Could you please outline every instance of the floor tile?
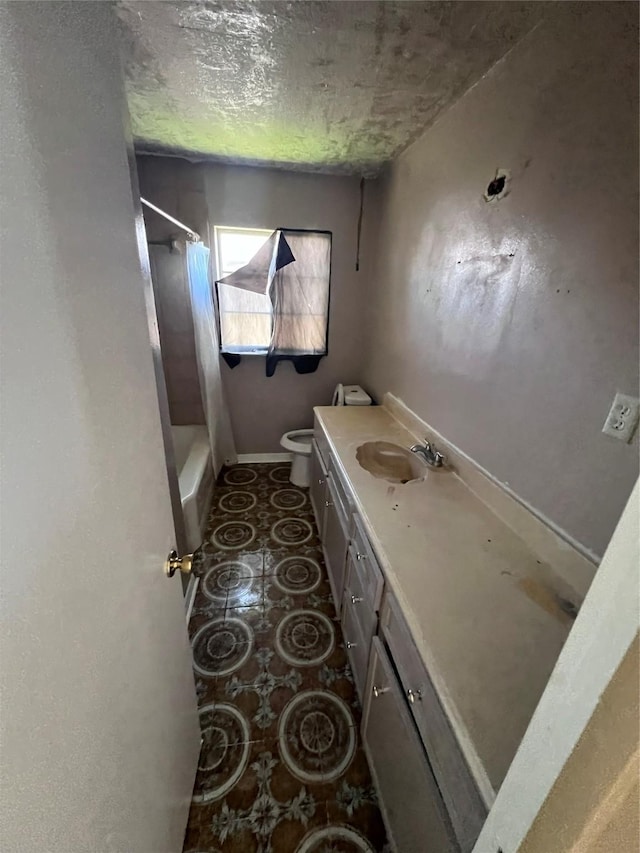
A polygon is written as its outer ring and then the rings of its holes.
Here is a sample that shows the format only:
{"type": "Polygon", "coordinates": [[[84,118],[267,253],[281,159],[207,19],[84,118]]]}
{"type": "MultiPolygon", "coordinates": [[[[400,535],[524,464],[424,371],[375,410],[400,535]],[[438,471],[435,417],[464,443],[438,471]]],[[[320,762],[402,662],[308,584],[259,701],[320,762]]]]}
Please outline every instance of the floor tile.
{"type": "Polygon", "coordinates": [[[289,483],[289,465],[251,464],[224,469],[215,488],[205,541],[195,557],[195,570],[201,578],[189,628],[192,645],[203,742],[184,848],[185,853],[317,853],[324,851],[355,853],[387,850],[384,828],[359,733],[361,713],[325,568],[322,551],[307,491],[289,483]]]}
{"type": "Polygon", "coordinates": [[[219,566],[226,566],[227,569],[232,570],[237,577],[255,577],[263,574],[264,553],[260,550],[256,551],[244,551],[240,549],[231,553],[215,549],[212,546],[202,551],[202,567],[200,571],[202,576],[206,575],[209,570],[219,566]]]}

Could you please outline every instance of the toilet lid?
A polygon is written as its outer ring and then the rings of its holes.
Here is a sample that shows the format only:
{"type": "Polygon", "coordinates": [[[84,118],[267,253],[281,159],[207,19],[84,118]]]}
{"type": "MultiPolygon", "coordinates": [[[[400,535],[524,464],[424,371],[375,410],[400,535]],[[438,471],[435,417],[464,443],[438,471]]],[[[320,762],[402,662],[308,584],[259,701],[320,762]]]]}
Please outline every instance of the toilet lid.
{"type": "Polygon", "coordinates": [[[334,393],[331,405],[334,406],[344,406],[344,387],[340,382],[336,387],[334,393]]]}

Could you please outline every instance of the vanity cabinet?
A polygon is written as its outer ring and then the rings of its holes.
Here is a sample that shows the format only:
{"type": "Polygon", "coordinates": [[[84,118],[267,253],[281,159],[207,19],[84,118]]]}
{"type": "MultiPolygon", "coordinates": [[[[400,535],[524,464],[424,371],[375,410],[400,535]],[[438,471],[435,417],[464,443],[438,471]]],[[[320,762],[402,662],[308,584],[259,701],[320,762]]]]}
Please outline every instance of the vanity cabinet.
{"type": "Polygon", "coordinates": [[[364,711],[362,735],[388,829],[400,853],[453,853],[470,853],[488,813],[456,737],[398,603],[386,581],[352,495],[352,491],[323,434],[317,433],[313,442],[310,498],[317,520],[334,601],[341,620],[347,655],[364,711]]]}
{"type": "Polygon", "coordinates": [[[324,538],[324,526],[326,510],[327,492],[327,470],[315,438],[312,443],[311,466],[310,499],[321,540],[324,538]]]}
{"type": "Polygon", "coordinates": [[[380,639],[376,636],[373,640],[363,713],[362,736],[374,781],[379,794],[385,821],[396,849],[401,853],[459,853],[447,813],[406,701],[390,660],[380,639]]]}
{"type": "Polygon", "coordinates": [[[520,587],[508,580],[515,566],[522,575],[538,576],[540,562],[557,568],[557,574],[582,589],[594,567],[510,496],[497,490],[472,461],[451,451],[458,465],[407,484],[389,484],[371,475],[358,452],[367,442],[386,441],[400,448],[411,445],[421,421],[391,396],[387,408],[345,411],[322,407],[315,410],[315,439],[328,473],[327,502],[334,505],[326,519],[323,537],[334,597],[339,611],[350,665],[364,711],[361,731],[389,836],[397,853],[472,853],[507,768],[535,708],[568,629],[544,610],[523,599],[520,587]],[[496,601],[506,617],[494,620],[496,601]],[[514,524],[502,521],[507,510],[514,524]]]}

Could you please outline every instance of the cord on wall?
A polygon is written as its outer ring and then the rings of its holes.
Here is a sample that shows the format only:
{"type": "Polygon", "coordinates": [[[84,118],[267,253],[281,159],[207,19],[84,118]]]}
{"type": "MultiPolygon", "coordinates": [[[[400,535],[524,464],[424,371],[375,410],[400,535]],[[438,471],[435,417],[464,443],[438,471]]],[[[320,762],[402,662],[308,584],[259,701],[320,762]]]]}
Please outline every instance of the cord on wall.
{"type": "Polygon", "coordinates": [[[357,236],[356,259],[355,270],[359,272],[360,262],[360,254],[361,234],[363,217],[364,201],[364,194],[365,178],[362,176],[360,183],[360,204],[357,228],[357,236]]]}

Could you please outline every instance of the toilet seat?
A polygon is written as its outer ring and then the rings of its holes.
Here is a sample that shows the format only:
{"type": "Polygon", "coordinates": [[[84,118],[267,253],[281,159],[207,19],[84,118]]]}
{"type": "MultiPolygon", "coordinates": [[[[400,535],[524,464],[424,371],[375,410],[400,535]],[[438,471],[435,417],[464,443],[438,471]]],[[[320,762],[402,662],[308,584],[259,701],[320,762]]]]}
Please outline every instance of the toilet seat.
{"type": "Polygon", "coordinates": [[[290,431],[284,434],[281,439],[281,446],[286,450],[295,454],[301,454],[305,456],[310,456],[312,448],[313,429],[301,429],[290,431]]]}

